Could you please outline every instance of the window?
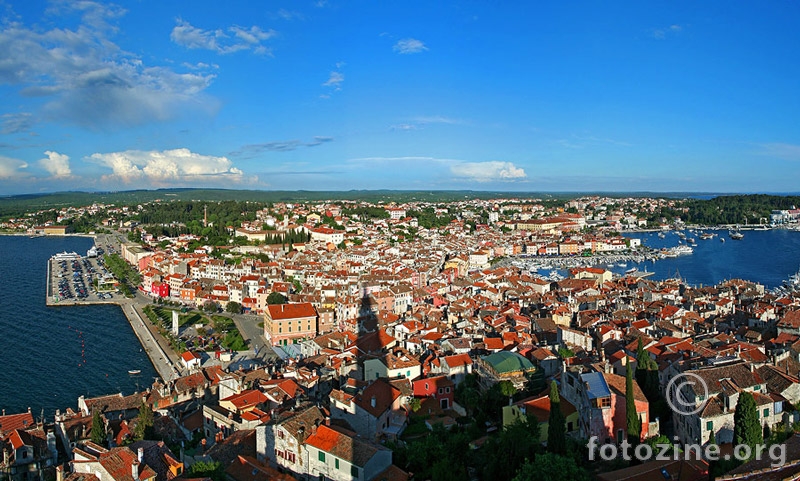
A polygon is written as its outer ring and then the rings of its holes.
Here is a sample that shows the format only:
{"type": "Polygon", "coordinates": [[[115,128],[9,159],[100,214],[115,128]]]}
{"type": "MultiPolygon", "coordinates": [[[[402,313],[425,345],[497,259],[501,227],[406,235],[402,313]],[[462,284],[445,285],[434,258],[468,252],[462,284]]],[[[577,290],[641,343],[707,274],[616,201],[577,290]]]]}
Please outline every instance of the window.
{"type": "Polygon", "coordinates": [[[713,421],[707,421],[706,426],[706,428],[708,431],[712,431],[713,429],[713,421]]]}
{"type": "Polygon", "coordinates": [[[411,370],[407,371],[406,376],[408,378],[410,378],[410,371],[411,370]]]}
{"type": "Polygon", "coordinates": [[[339,463],[339,459],[337,458],[335,458],[335,467],[336,469],[340,469],[339,463]]]}
{"type": "Polygon", "coordinates": [[[606,408],[611,407],[611,398],[609,397],[605,398],[600,399],[600,403],[599,403],[601,408],[606,408]]]}
{"type": "Polygon", "coordinates": [[[319,461],[324,463],[326,461],[325,452],[321,451],[319,451],[318,454],[318,459],[319,461]]]}
{"type": "Polygon", "coordinates": [[[450,391],[450,387],[446,387],[445,390],[446,393],[449,393],[450,391]]]}
{"type": "Polygon", "coordinates": [[[359,473],[359,468],[356,466],[351,466],[351,476],[355,478],[357,478],[360,476],[359,473]]]}
{"type": "Polygon", "coordinates": [[[763,410],[763,414],[765,418],[768,417],[769,417],[769,408],[767,408],[763,410]]]}
{"type": "Polygon", "coordinates": [[[439,388],[438,391],[439,394],[443,394],[444,390],[443,388],[439,388]]]}

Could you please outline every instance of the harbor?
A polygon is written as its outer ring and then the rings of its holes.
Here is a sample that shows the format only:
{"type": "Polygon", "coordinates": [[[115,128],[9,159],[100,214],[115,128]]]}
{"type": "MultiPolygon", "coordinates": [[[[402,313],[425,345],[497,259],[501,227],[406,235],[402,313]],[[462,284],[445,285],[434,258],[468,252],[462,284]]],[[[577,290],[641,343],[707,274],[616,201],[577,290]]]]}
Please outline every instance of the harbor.
{"type": "MultiPolygon", "coordinates": [[[[150,323],[145,321],[140,304],[146,303],[146,300],[137,298],[129,299],[114,291],[113,282],[109,282],[109,275],[98,257],[89,255],[94,247],[85,256],[65,251],[54,255],[47,261],[46,306],[57,307],[84,305],[100,305],[105,304],[119,306],[156,371],[164,381],[169,381],[181,376],[181,363],[179,358],[150,323]]],[[[141,369],[130,369],[129,374],[136,375],[141,373],[141,369]]]]}

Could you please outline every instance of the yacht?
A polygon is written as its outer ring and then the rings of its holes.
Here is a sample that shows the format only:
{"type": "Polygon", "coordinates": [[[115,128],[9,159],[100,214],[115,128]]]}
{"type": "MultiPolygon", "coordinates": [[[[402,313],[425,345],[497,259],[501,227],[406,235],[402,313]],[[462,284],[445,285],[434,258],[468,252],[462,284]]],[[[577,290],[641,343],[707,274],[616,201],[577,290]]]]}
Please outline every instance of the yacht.
{"type": "Polygon", "coordinates": [[[744,236],[745,235],[738,231],[731,231],[730,230],[729,235],[732,240],[739,240],[743,239],[744,236]]]}

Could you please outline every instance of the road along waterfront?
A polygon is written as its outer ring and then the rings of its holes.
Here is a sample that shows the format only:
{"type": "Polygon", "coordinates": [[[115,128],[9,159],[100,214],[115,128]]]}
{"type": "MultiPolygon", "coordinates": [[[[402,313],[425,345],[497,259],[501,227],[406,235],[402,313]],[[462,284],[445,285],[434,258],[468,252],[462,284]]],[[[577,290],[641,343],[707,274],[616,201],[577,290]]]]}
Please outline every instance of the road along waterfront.
{"type": "MultiPolygon", "coordinates": [[[[162,380],[168,381],[180,376],[180,358],[167,346],[162,346],[165,342],[160,334],[153,332],[149,322],[145,323],[144,318],[140,312],[140,303],[146,303],[146,301],[136,297],[131,299],[126,298],[119,294],[114,297],[100,297],[114,294],[104,294],[95,292],[87,293],[85,298],[78,297],[68,288],[64,291],[55,292],[56,279],[64,279],[63,274],[68,270],[60,268],[58,264],[62,259],[69,258],[69,253],[52,257],[48,262],[48,273],[46,306],[63,306],[86,305],[109,304],[118,305],[129,322],[133,331],[162,380]],[[59,293],[67,291],[68,298],[63,298],[59,293]]],[[[95,260],[88,260],[89,264],[94,266],[94,270],[100,270],[95,260]]],[[[82,262],[86,257],[75,257],[75,261],[82,262]]],[[[70,269],[69,274],[78,277],[80,276],[70,269]]]]}
{"type": "Polygon", "coordinates": [[[4,369],[0,370],[0,407],[9,412],[24,412],[29,406],[37,417],[43,413],[50,419],[56,409],[77,408],[77,398],[82,395],[89,397],[120,392],[126,395],[149,387],[158,375],[120,307],[109,303],[89,305],[85,302],[69,307],[48,307],[46,301],[48,259],[54,254],[63,251],[85,253],[92,244],[92,238],[75,236],[31,238],[27,236],[0,236],[0,278],[4,280],[0,293],[0,337],[4,350],[0,356],[4,369]],[[141,370],[139,375],[129,375],[128,370],[141,370]]]}

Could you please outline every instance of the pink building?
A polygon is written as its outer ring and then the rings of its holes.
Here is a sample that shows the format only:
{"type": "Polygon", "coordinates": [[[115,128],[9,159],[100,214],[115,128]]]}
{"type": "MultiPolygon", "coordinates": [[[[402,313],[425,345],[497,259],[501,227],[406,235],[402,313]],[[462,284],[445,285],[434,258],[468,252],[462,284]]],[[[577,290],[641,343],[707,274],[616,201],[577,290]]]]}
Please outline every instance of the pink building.
{"type": "Polygon", "coordinates": [[[455,385],[453,381],[444,376],[439,376],[435,377],[419,379],[412,382],[414,397],[421,398],[433,398],[439,401],[439,406],[443,409],[448,409],[452,408],[454,401],[454,397],[455,385]]]}
{"type": "MultiPolygon", "coordinates": [[[[567,371],[562,377],[561,391],[563,396],[575,406],[580,414],[579,425],[582,437],[589,438],[595,435],[600,443],[611,442],[620,442],[627,436],[626,405],[625,387],[627,379],[623,376],[602,372],[578,373],[567,371]]],[[[650,427],[649,408],[649,403],[634,379],[634,399],[637,413],[641,421],[641,428],[640,439],[646,438],[650,427]]]]}

